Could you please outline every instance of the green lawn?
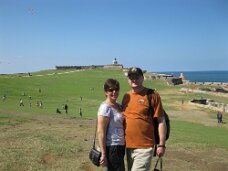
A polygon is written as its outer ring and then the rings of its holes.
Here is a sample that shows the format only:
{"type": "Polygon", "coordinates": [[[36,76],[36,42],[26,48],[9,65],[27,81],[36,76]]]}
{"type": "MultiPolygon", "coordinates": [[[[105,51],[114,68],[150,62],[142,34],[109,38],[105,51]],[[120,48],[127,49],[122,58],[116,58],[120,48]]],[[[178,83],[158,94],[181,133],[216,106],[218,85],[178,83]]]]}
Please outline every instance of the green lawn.
{"type": "MultiPolygon", "coordinates": [[[[91,144],[95,126],[92,119],[96,118],[98,106],[105,98],[103,90],[103,84],[107,78],[113,78],[119,80],[121,88],[120,87],[119,103],[126,91],[130,89],[127,79],[122,70],[95,69],[90,70],[71,72],[51,70],[32,73],[32,76],[22,75],[0,75],[0,96],[6,95],[6,101],[0,101],[0,130],[2,134],[0,153],[2,160],[0,163],[0,170],[30,170],[29,167],[38,170],[70,170],[76,167],[76,170],[91,170],[92,166],[88,160],[87,154],[91,144]],[[46,156],[54,158],[50,166],[39,162],[38,158],[43,158],[40,160],[46,160],[46,156]],[[67,115],[62,108],[62,104],[68,104],[69,108],[67,115]],[[36,105],[38,100],[43,102],[43,107],[41,108],[36,105]],[[79,108],[82,108],[83,116],[80,122],[79,108]],[[23,99],[24,106],[19,106],[19,99],[23,99]],[[57,108],[61,110],[62,114],[55,113],[57,108]],[[78,156],[78,162],[74,163],[73,158],[78,156]],[[89,169],[84,168],[84,164],[88,165],[89,169]],[[6,143],[5,139],[11,142],[6,143]],[[26,166],[29,161],[30,165],[26,166]],[[37,91],[41,88],[41,92],[37,91]],[[27,140],[29,144],[26,144],[27,140]]],[[[211,149],[217,150],[221,149],[228,153],[228,133],[227,123],[220,126],[211,125],[207,126],[187,120],[181,119],[176,116],[170,116],[171,124],[171,131],[168,145],[175,149],[177,146],[186,149],[193,149],[196,153],[200,149],[204,149],[207,151],[211,149]]],[[[187,103],[190,99],[203,97],[213,99],[220,102],[227,102],[227,98],[197,93],[185,94],[179,92],[180,88],[185,87],[187,85],[172,86],[168,86],[166,82],[161,80],[154,81],[145,81],[144,86],[156,89],[160,94],[163,101],[163,105],[167,112],[179,112],[183,109],[177,104],[181,104],[182,98],[187,103]]],[[[207,113],[207,119],[214,119],[214,111],[199,108],[198,110],[207,113]]],[[[227,121],[227,115],[224,115],[224,121],[227,121]]],[[[223,157],[216,154],[221,158],[223,157]]]]}

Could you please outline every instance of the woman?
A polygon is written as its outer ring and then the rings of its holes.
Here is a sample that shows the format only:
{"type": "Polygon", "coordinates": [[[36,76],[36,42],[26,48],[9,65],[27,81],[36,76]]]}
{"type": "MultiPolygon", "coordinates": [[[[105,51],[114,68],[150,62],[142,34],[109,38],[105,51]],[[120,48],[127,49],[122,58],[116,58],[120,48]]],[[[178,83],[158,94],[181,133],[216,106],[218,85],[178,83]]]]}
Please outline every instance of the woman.
{"type": "Polygon", "coordinates": [[[111,79],[106,80],[106,81],[104,85],[104,90],[106,98],[107,99],[103,102],[101,104],[98,111],[98,139],[100,148],[102,153],[100,161],[100,165],[105,168],[106,166],[108,169],[108,171],[123,171],[125,170],[124,161],[125,150],[124,127],[123,125],[124,121],[124,117],[122,113],[122,109],[120,104],[117,101],[117,100],[119,93],[119,83],[117,80],[111,79]]]}

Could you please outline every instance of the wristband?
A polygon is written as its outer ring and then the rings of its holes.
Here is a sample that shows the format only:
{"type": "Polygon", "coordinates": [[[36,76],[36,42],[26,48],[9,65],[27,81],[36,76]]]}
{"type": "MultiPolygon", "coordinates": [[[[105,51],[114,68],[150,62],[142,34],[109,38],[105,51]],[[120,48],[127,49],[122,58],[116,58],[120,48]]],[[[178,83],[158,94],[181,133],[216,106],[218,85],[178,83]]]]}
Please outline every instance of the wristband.
{"type": "Polygon", "coordinates": [[[157,147],[167,148],[166,147],[165,145],[157,145],[157,147]]]}

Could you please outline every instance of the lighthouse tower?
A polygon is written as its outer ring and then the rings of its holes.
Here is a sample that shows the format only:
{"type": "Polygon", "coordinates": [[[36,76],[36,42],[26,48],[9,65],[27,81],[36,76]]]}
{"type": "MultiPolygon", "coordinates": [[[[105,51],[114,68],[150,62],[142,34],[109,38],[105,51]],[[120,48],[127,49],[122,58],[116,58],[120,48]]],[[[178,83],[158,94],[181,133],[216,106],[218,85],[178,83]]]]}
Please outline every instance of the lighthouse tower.
{"type": "Polygon", "coordinates": [[[180,78],[183,80],[185,80],[185,75],[184,77],[183,73],[180,73],[179,79],[180,78]]]}
{"type": "Polygon", "coordinates": [[[117,65],[118,63],[116,58],[115,57],[112,63],[113,65],[117,65]]]}

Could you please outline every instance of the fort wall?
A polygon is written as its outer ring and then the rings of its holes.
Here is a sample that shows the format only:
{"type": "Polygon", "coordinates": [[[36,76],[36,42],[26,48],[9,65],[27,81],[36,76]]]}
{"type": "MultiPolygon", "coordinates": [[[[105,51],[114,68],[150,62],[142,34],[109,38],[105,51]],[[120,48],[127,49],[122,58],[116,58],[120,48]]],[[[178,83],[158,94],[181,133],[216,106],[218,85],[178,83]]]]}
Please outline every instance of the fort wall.
{"type": "Polygon", "coordinates": [[[96,65],[80,66],[56,66],[54,67],[58,70],[65,70],[74,69],[76,70],[89,69],[101,68],[108,69],[123,69],[123,65],[117,64],[111,64],[109,65],[96,65]]]}

